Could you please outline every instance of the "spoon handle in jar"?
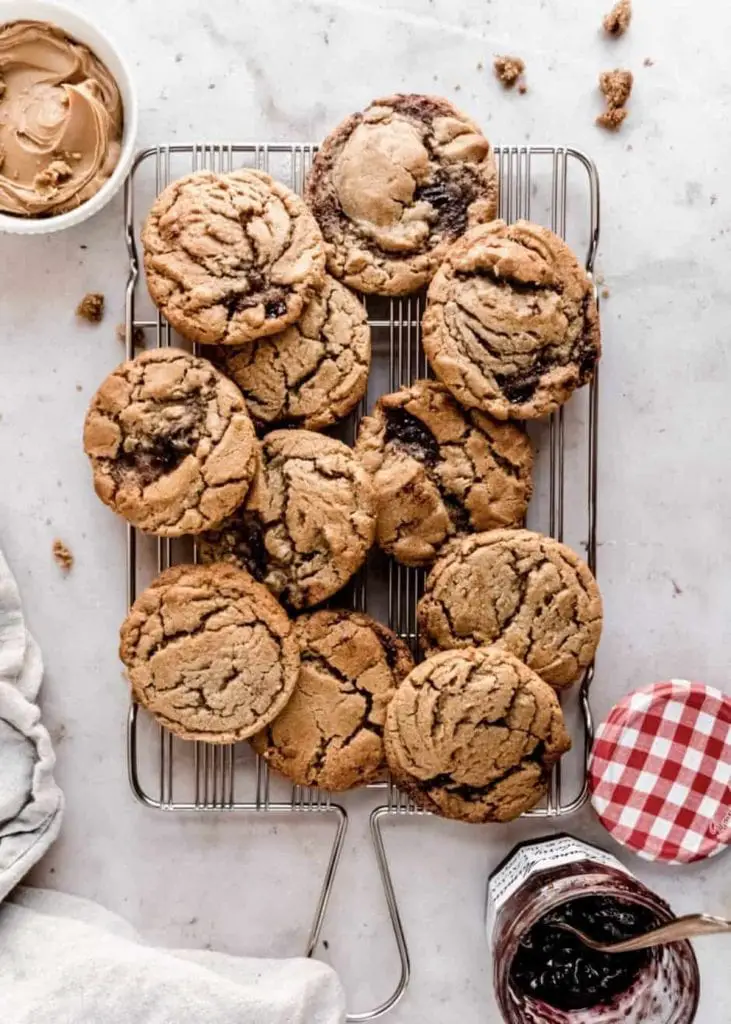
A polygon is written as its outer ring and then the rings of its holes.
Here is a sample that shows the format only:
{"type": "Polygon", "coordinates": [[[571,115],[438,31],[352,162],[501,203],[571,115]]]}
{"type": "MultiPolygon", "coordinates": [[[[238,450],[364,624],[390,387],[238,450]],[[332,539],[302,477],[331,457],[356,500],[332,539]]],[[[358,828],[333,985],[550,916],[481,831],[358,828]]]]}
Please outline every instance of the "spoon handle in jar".
{"type": "Polygon", "coordinates": [[[596,945],[605,952],[618,953],[635,951],[654,946],[693,938],[706,935],[731,932],[731,921],[710,915],[695,914],[683,916],[642,935],[609,945],[604,946],[596,945]]]}

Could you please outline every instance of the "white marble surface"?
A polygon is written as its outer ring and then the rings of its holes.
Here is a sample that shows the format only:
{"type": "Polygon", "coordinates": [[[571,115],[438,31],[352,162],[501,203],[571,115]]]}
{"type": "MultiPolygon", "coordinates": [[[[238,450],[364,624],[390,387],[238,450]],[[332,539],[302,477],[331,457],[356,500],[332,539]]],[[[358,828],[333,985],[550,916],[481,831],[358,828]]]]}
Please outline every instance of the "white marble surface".
{"type": "MultiPolygon", "coordinates": [[[[604,216],[599,264],[612,294],[603,307],[605,348],[601,418],[600,577],[606,601],[606,625],[593,699],[600,715],[626,689],[669,675],[696,677],[727,690],[731,640],[728,434],[731,427],[729,342],[731,239],[731,140],[727,40],[731,34],[731,7],[719,1],[637,0],[632,32],[620,42],[604,41],[597,31],[606,0],[335,0],[316,3],[293,0],[121,0],[113,4],[70,0],[70,6],[95,17],[129,54],[141,96],[141,144],[193,137],[313,140],[373,96],[399,90],[439,92],[455,100],[480,121],[496,143],[562,142],[592,153],[602,174],[604,216]],[[595,128],[597,73],[610,66],[629,66],[637,75],[629,120],[616,138],[595,128]],[[494,52],[522,54],[528,65],[528,95],[505,95],[488,71],[494,52]]],[[[125,263],[120,199],[88,225],[45,239],[0,238],[0,541],[16,574],[47,663],[44,710],[58,744],[58,776],[69,801],[63,837],[35,874],[35,882],[95,898],[130,919],[152,941],[238,952],[294,954],[304,942],[324,861],[326,824],[241,816],[178,818],[135,805],[127,786],[124,751],[126,694],[116,656],[116,633],[124,608],[124,528],[94,497],[79,435],[91,391],[121,357],[113,327],[122,316],[125,263]],[[77,324],[72,310],[87,289],[104,291],[110,312],[99,329],[77,324]],[[62,536],[77,557],[73,573],[64,580],[50,557],[55,536],[62,536]]],[[[525,823],[488,830],[422,820],[389,824],[388,844],[412,953],[412,986],[391,1019],[402,1024],[436,1020],[497,1021],[482,925],[486,873],[516,840],[543,830],[525,823]]],[[[320,952],[342,972],[353,1010],[365,1010],[392,991],[397,965],[366,832],[367,793],[347,800],[353,821],[320,952]]],[[[681,911],[702,909],[731,916],[729,861],[725,858],[685,869],[631,865],[681,911]]],[[[728,940],[711,938],[698,945],[703,977],[701,1024],[729,1022],[728,940]]],[[[603,840],[588,812],[568,824],[575,833],[603,840]]]]}

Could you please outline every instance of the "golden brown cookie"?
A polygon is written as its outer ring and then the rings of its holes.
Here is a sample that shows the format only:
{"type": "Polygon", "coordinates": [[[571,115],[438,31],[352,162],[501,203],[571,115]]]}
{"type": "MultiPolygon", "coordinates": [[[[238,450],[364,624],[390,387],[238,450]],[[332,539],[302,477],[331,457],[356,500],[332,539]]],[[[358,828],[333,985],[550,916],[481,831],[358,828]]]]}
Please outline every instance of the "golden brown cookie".
{"type": "Polygon", "coordinates": [[[445,817],[468,822],[510,821],[531,808],[545,795],[549,769],[571,746],[557,697],[550,687],[523,663],[504,650],[492,647],[470,648],[439,653],[419,664],[401,684],[388,708],[384,740],[388,764],[394,782],[408,794],[419,807],[445,817]]]}
{"type": "Polygon", "coordinates": [[[366,392],[371,353],[370,330],[365,309],[353,293],[328,275],[324,287],[308,305],[299,322],[290,326],[280,334],[238,347],[226,346],[215,350],[214,361],[241,389],[246,399],[249,412],[260,431],[294,425],[313,430],[322,430],[349,414],[366,392]]]}
{"type": "Polygon", "coordinates": [[[423,321],[423,344],[433,370],[464,406],[483,409],[500,419],[531,419],[545,416],[567,400],[576,388],[591,380],[600,354],[600,330],[592,282],[567,245],[549,230],[523,220],[509,226],[500,220],[471,230],[451,248],[429,288],[427,309],[423,321]]]}
{"type": "Polygon", "coordinates": [[[376,502],[371,479],[351,449],[336,439],[305,430],[279,430],[266,435],[262,443],[261,467],[245,505],[216,530],[203,535],[199,550],[202,561],[232,561],[246,568],[289,606],[299,610],[320,603],[342,588],[363,563],[375,536],[376,502]]]}
{"type": "Polygon", "coordinates": [[[329,272],[357,290],[384,295],[402,295],[416,291],[432,278],[449,245],[470,226],[491,220],[496,216],[498,188],[496,167],[491,146],[478,127],[447,100],[425,95],[400,94],[373,101],[364,112],[351,115],[326,138],[315,158],[305,194],[325,237],[329,272]]]}
{"type": "Polygon", "coordinates": [[[266,726],[283,709],[292,694],[299,672],[299,650],[287,615],[270,593],[247,573],[231,565],[179,565],[161,574],[136,600],[120,630],[120,658],[125,664],[134,699],[144,706],[163,725],[185,739],[227,744],[248,738],[266,726]]]}
{"type": "Polygon", "coordinates": [[[224,175],[203,170],[174,181],[156,198],[141,232],[149,293],[173,327],[188,339],[203,344],[239,344],[279,332],[298,318],[323,282],[325,260],[321,233],[301,197],[260,170],[242,169],[224,175]]]}
{"type": "Polygon", "coordinates": [[[148,351],[120,365],[102,384],[91,401],[84,427],[84,448],[92,463],[95,491],[104,502],[138,528],[157,535],[173,537],[198,532],[219,524],[244,500],[257,465],[259,445],[240,390],[206,361],[177,348],[148,351]]]}
{"type": "Polygon", "coordinates": [[[413,669],[413,659],[407,646],[391,631],[368,616],[357,612],[324,610],[299,617],[294,624],[294,634],[299,644],[301,661],[300,674],[292,697],[284,709],[265,730],[252,739],[253,747],[269,764],[296,784],[338,791],[369,783],[382,777],[385,765],[382,735],[387,707],[400,682],[413,669]]]}
{"type": "Polygon", "coordinates": [[[371,416],[363,419],[355,449],[373,478],[378,501],[377,541],[382,548],[406,565],[419,566],[430,564],[448,539],[459,533],[522,525],[531,493],[532,448],[525,432],[513,424],[497,422],[483,412],[462,409],[443,385],[434,381],[417,381],[410,387],[380,398],[371,416]]]}
{"type": "Polygon", "coordinates": [[[484,644],[496,644],[513,653],[554,687],[561,688],[576,681],[593,660],[602,631],[602,602],[598,586],[588,567],[572,550],[552,538],[529,530],[498,530],[459,539],[450,544],[430,572],[418,610],[420,640],[426,652],[484,644]]]}

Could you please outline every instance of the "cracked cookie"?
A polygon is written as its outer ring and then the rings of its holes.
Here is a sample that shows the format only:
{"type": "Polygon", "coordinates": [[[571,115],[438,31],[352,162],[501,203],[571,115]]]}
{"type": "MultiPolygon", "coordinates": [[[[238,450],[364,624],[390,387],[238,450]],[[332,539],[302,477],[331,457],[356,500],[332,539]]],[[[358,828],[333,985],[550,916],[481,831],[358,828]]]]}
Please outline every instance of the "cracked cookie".
{"type": "Polygon", "coordinates": [[[493,643],[513,653],[556,689],[575,682],[594,659],[602,628],[602,605],[600,592],[590,569],[572,550],[548,536],[521,529],[492,531],[456,540],[445,550],[426,580],[424,595],[418,605],[419,637],[425,652],[493,643]]]}
{"type": "Polygon", "coordinates": [[[336,610],[325,610],[299,617],[294,624],[294,634],[299,644],[301,663],[299,678],[292,697],[284,709],[264,731],[252,739],[253,747],[272,767],[286,776],[295,784],[337,791],[367,784],[382,777],[386,765],[382,739],[387,707],[400,682],[413,669],[413,659],[407,646],[391,631],[365,614],[336,610]]]}
{"type": "Polygon", "coordinates": [[[218,529],[204,534],[198,550],[203,561],[232,561],[242,566],[291,608],[302,609],[320,603],[341,589],[363,563],[375,537],[376,501],[370,477],[351,449],[338,440],[306,430],[278,430],[263,438],[260,468],[245,504],[218,529]]]}
{"type": "Polygon", "coordinates": [[[494,219],[497,210],[498,178],[492,148],[478,127],[447,100],[425,95],[401,94],[374,101],[365,111],[349,117],[327,137],[316,155],[306,188],[306,197],[324,235],[330,273],[358,291],[386,295],[403,295],[416,291],[432,278],[449,245],[470,226],[494,219]]]}
{"type": "Polygon", "coordinates": [[[145,707],[160,723],[182,738],[217,743],[231,743],[246,739],[263,728],[282,711],[294,690],[299,670],[299,650],[288,616],[269,592],[244,571],[228,564],[205,565],[179,565],[161,574],[136,600],[120,630],[120,657],[126,667],[134,699],[145,707]]]}
{"type": "Polygon", "coordinates": [[[423,566],[433,561],[446,541],[455,534],[522,525],[531,493],[532,448],[526,435],[517,425],[495,421],[484,412],[462,409],[443,385],[432,381],[417,381],[410,387],[380,398],[372,415],[362,420],[355,450],[373,478],[378,504],[377,540],[381,548],[406,565],[423,566]]]}
{"type": "Polygon", "coordinates": [[[92,465],[95,491],[102,501],[134,525],[147,532],[170,537],[199,532],[219,524],[244,500],[258,462],[258,442],[240,390],[207,361],[175,348],[148,351],[124,363],[105,379],[91,401],[84,425],[84,447],[92,465]]]}
{"type": "Polygon", "coordinates": [[[388,765],[394,782],[410,796],[419,807],[448,818],[475,823],[512,820],[531,808],[546,794],[549,769],[571,746],[557,696],[541,678],[510,653],[491,646],[441,652],[421,663],[399,687],[388,708],[384,739],[388,765]]]}
{"type": "Polygon", "coordinates": [[[567,245],[551,231],[523,220],[509,226],[500,220],[471,230],[451,248],[430,287],[423,325],[423,345],[435,374],[464,406],[484,409],[497,418],[535,419],[551,413],[592,377],[600,355],[600,330],[592,282],[567,245]]]}
{"type": "Polygon", "coordinates": [[[322,238],[314,218],[300,197],[262,171],[244,169],[225,174],[201,171],[172,182],[158,197],[149,212],[142,234],[146,275],[150,295],[173,327],[190,340],[203,344],[240,344],[278,332],[298,319],[324,280],[325,259],[322,238]]]}
{"type": "Polygon", "coordinates": [[[227,346],[215,350],[214,360],[241,389],[246,399],[249,412],[260,431],[294,425],[313,430],[322,430],[349,414],[366,392],[371,353],[370,330],[365,309],[353,293],[328,275],[323,290],[310,302],[300,320],[277,335],[237,347],[227,346]]]}

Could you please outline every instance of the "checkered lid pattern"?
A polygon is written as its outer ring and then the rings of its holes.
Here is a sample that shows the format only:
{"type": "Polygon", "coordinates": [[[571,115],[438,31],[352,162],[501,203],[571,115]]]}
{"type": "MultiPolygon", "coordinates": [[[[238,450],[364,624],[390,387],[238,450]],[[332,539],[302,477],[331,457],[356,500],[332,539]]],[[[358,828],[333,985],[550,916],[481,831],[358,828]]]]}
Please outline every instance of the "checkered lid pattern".
{"type": "Polygon", "coordinates": [[[731,843],[731,698],[700,683],[671,679],[630,694],[614,707],[597,733],[590,760],[589,779],[593,805],[602,823],[615,839],[646,859],[677,863],[691,862],[715,855],[731,843]]]}

